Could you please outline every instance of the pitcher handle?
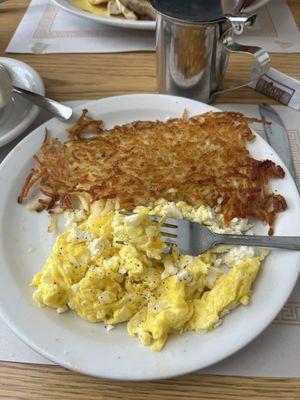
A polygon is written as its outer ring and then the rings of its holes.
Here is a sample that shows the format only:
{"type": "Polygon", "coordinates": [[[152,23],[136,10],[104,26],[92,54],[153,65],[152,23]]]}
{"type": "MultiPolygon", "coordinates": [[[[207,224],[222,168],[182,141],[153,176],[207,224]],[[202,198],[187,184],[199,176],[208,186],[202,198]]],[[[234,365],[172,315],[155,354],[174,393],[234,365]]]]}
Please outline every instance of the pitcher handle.
{"type": "Polygon", "coordinates": [[[268,53],[263,49],[259,47],[242,45],[235,42],[231,36],[224,37],[223,43],[224,45],[230,53],[244,53],[252,55],[255,59],[254,61],[252,70],[250,74],[249,80],[245,82],[230,88],[219,90],[213,93],[211,97],[224,93],[247,86],[254,82],[268,71],[270,67],[270,58],[268,53]]]}

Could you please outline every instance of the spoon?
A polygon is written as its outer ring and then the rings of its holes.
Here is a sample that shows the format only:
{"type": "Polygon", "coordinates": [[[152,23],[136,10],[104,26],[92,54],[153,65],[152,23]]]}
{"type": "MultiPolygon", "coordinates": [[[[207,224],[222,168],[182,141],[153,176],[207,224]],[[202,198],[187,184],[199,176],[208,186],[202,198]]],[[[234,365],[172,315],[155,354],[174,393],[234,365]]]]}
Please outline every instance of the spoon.
{"type": "Polygon", "coordinates": [[[39,107],[44,109],[59,119],[63,121],[68,121],[71,117],[73,112],[71,108],[53,100],[41,95],[32,92],[22,88],[12,85],[12,81],[10,76],[8,72],[4,66],[0,63],[0,109],[4,107],[11,99],[12,93],[16,93],[39,107]]]}

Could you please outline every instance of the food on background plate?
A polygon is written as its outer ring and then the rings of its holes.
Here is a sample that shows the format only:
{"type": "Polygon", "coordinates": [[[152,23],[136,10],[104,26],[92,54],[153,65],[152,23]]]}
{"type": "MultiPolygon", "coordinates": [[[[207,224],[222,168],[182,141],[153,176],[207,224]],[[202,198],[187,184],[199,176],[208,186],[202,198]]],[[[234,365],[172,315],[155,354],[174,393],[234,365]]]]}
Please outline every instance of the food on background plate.
{"type": "Polygon", "coordinates": [[[44,195],[30,206],[38,211],[47,210],[53,215],[65,211],[67,219],[67,230],[57,236],[55,245],[41,272],[35,274],[32,284],[36,289],[33,296],[38,305],[54,308],[60,313],[71,309],[90,322],[104,321],[108,331],[118,323],[127,322],[128,334],[138,337],[144,345],[151,345],[154,351],[161,350],[170,334],[188,331],[207,332],[219,325],[223,316],[238,304],[248,304],[252,286],[260,266],[269,251],[242,246],[219,246],[197,257],[180,255],[176,246],[167,247],[160,237],[159,224],[152,221],[146,214],[155,214],[164,217],[182,218],[203,223],[215,232],[252,234],[247,217],[254,217],[269,224],[272,233],[276,214],[287,207],[282,195],[271,193],[269,178],[281,178],[285,175],[282,169],[269,160],[259,161],[251,158],[245,143],[255,139],[248,125],[252,120],[239,113],[208,113],[190,118],[184,113],[183,117],[162,122],[137,121],[107,130],[101,129],[102,121],[92,119],[85,110],[79,120],[69,131],[70,139],[64,143],[47,135],[39,152],[35,157],[35,164],[27,178],[18,200],[22,204],[35,186],[44,195]],[[135,210],[135,215],[125,216],[118,213],[119,209],[135,210]]]}
{"type": "Polygon", "coordinates": [[[153,20],[155,19],[155,12],[151,6],[148,0],[82,0],[71,0],[72,3],[77,7],[95,14],[103,16],[108,16],[123,17],[127,19],[136,20],[140,19],[153,20]]]}

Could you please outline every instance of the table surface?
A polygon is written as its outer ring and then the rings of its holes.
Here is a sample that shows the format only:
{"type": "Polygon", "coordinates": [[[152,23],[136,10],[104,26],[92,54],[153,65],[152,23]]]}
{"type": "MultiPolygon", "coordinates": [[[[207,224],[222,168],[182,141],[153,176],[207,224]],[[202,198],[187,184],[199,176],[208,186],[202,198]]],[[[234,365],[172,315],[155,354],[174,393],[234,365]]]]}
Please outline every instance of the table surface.
{"type": "MultiPolygon", "coordinates": [[[[142,383],[118,382],[88,377],[74,373],[58,366],[46,366],[4,362],[0,362],[0,399],[62,399],[67,400],[88,399],[149,399],[153,400],[170,399],[208,399],[212,400],[241,399],[300,399],[300,379],[278,379],[247,377],[214,376],[193,374],[170,380],[142,383]]],[[[57,100],[94,99],[121,94],[135,93],[156,92],[155,53],[98,54],[13,55],[13,57],[32,65],[40,74],[45,82],[47,95],[57,100]],[[77,72],[69,74],[70,70],[77,72]]],[[[26,9],[30,0],[10,0],[1,6],[0,21],[0,56],[5,55],[5,49],[26,9]]],[[[271,54],[272,66],[300,80],[300,54],[271,54]]],[[[256,104],[262,101],[274,102],[249,88],[244,88],[219,97],[215,102],[230,103],[251,103],[256,104]]],[[[234,56],[230,61],[227,76],[227,83],[233,83],[247,72],[241,67],[244,56],[234,56]]],[[[288,3],[300,27],[300,0],[289,0],[288,3]]]]}

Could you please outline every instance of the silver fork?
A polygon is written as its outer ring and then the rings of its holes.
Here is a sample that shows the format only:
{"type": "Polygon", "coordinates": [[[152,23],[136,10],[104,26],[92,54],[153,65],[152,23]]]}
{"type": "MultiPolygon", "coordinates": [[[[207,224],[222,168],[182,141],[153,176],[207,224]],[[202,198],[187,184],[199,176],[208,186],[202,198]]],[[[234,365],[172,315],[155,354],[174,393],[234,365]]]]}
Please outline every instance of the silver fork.
{"type": "MultiPolygon", "coordinates": [[[[197,222],[192,222],[182,219],[167,218],[160,226],[160,232],[164,242],[167,244],[172,244],[177,246],[181,254],[186,255],[196,256],[208,250],[217,245],[240,245],[262,247],[279,248],[300,251],[300,236],[268,236],[246,235],[224,234],[218,234],[213,232],[205,226],[197,222]]],[[[158,222],[164,217],[153,215],[148,215],[152,221],[158,222]]],[[[124,211],[119,211],[119,213],[127,216],[136,214],[135,213],[124,211]]]]}

